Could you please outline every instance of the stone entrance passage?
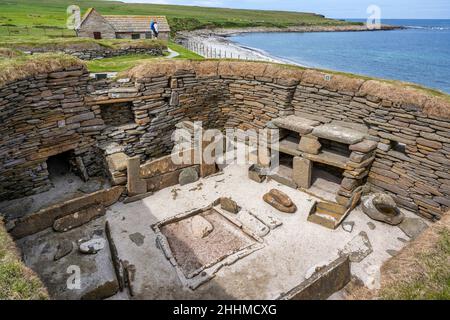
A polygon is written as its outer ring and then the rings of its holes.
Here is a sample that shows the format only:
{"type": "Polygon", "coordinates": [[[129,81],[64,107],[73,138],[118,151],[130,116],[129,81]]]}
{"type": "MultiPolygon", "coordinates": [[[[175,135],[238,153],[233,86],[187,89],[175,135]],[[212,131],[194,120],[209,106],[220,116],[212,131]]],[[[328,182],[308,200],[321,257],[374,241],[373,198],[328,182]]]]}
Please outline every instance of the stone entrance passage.
{"type": "Polygon", "coordinates": [[[74,157],[73,155],[73,151],[68,151],[49,157],[46,162],[50,181],[54,184],[58,182],[59,180],[63,179],[73,171],[73,166],[72,161],[74,157]]]}

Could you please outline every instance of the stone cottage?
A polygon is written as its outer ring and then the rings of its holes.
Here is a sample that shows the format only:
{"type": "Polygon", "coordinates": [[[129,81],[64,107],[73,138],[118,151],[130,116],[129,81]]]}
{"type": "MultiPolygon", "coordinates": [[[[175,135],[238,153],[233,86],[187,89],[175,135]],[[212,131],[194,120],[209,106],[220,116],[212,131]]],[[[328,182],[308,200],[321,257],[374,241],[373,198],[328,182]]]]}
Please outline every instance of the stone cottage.
{"type": "Polygon", "coordinates": [[[150,25],[152,20],[158,23],[159,34],[158,38],[164,40],[169,40],[170,27],[165,16],[144,16],[122,15],[102,15],[93,8],[89,8],[81,20],[80,24],[76,30],[78,37],[88,37],[96,39],[150,39],[154,37],[150,29],[150,25]]]}

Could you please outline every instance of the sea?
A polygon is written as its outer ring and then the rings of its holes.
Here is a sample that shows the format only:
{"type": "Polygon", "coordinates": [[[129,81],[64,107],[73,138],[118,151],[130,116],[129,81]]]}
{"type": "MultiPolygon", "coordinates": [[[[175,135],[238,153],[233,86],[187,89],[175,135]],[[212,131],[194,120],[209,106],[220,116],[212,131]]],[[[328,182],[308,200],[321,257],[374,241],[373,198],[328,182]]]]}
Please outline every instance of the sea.
{"type": "MultiPolygon", "coordinates": [[[[442,20],[417,20],[387,19],[382,21],[383,24],[402,26],[406,29],[386,31],[366,32],[314,32],[310,33],[288,32],[266,33],[247,33],[232,36],[228,39],[242,46],[262,51],[273,57],[305,66],[346,72],[380,78],[398,80],[415,83],[439,90],[450,94],[450,19],[442,20]]],[[[348,21],[365,21],[356,19],[348,19],[348,21]]]]}

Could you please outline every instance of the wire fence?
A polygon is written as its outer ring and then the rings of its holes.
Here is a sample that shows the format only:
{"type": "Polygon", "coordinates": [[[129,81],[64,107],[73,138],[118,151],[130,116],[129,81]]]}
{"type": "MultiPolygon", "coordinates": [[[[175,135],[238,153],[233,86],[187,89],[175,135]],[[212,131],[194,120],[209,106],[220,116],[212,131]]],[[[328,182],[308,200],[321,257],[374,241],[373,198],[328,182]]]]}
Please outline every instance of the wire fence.
{"type": "Polygon", "coordinates": [[[183,44],[187,49],[193,52],[206,58],[219,59],[237,59],[248,60],[248,55],[242,56],[239,54],[234,53],[225,49],[212,46],[205,46],[203,43],[195,41],[188,41],[183,44]]]}
{"type": "Polygon", "coordinates": [[[75,31],[66,28],[58,27],[45,26],[39,27],[22,27],[16,26],[0,25],[0,36],[36,36],[40,37],[44,36],[51,37],[75,37],[76,35],[75,31]]]}

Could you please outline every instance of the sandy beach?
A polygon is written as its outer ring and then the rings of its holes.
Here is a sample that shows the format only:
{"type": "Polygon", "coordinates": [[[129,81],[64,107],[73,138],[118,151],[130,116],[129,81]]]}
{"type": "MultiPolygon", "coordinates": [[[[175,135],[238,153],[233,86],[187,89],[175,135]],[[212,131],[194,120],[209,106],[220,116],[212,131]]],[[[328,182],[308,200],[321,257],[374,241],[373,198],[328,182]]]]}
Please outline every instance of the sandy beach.
{"type": "Polygon", "coordinates": [[[235,28],[225,29],[221,28],[211,29],[203,29],[192,31],[179,32],[177,35],[177,41],[185,47],[206,58],[223,58],[260,61],[288,64],[303,66],[295,62],[270,55],[269,53],[259,49],[244,46],[232,41],[227,38],[233,35],[245,33],[264,32],[340,32],[344,31],[349,32],[380,31],[398,29],[402,27],[382,25],[381,29],[373,30],[368,29],[365,25],[351,25],[349,26],[297,26],[286,28],[263,27],[241,28],[235,28]]]}
{"type": "Polygon", "coordinates": [[[232,41],[221,35],[209,34],[211,35],[203,34],[194,34],[181,39],[181,44],[190,50],[195,52],[200,55],[207,58],[223,58],[262,61],[287,64],[294,64],[296,63],[272,56],[265,52],[254,48],[246,47],[232,41]]]}

